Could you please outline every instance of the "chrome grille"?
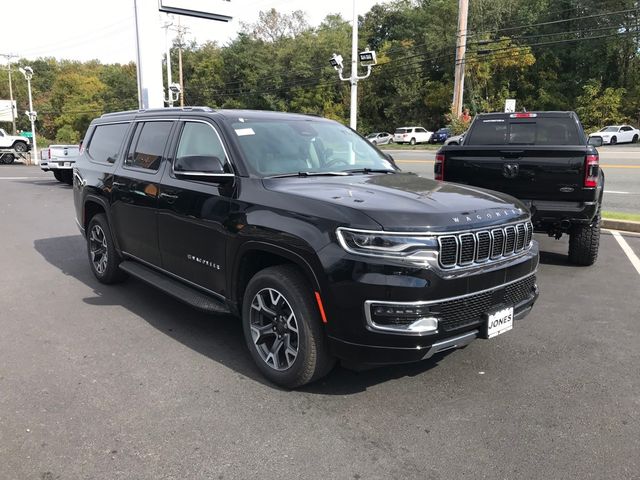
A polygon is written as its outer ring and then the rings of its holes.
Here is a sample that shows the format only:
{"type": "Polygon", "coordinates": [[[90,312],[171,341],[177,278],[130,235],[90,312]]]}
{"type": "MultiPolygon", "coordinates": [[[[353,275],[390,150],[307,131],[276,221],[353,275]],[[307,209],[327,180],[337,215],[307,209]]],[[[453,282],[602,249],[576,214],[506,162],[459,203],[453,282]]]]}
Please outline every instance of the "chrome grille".
{"type": "Polygon", "coordinates": [[[503,254],[506,255],[512,254],[514,251],[516,236],[516,231],[514,226],[509,226],[505,228],[505,245],[503,254]]]}
{"type": "Polygon", "coordinates": [[[524,247],[525,244],[526,230],[525,224],[518,224],[516,227],[517,237],[515,250],[517,251],[521,251],[524,247]]]}
{"type": "Polygon", "coordinates": [[[491,252],[491,236],[489,232],[485,231],[476,233],[477,246],[476,257],[475,262],[482,262],[488,260],[491,252]]]}
{"type": "Polygon", "coordinates": [[[470,233],[466,234],[462,234],[459,236],[460,242],[460,252],[459,265],[467,265],[473,263],[475,255],[475,236],[470,233]]]}
{"type": "Polygon", "coordinates": [[[495,261],[507,256],[527,250],[531,246],[533,231],[533,226],[529,221],[485,231],[459,233],[455,235],[444,235],[438,237],[439,247],[439,263],[442,268],[464,267],[483,262],[495,261]]]}
{"type": "Polygon", "coordinates": [[[443,236],[439,238],[439,257],[440,265],[446,268],[455,266],[457,262],[458,242],[457,237],[453,236],[443,236]]]}

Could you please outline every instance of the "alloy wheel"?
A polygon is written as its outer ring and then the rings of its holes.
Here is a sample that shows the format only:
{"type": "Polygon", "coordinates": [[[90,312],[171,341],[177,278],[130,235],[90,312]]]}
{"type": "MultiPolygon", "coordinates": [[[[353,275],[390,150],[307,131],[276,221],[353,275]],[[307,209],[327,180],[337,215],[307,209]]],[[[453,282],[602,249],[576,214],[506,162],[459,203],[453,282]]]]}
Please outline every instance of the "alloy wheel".
{"type": "Polygon", "coordinates": [[[254,345],[264,362],[271,368],[278,371],[288,370],[296,360],[299,349],[299,340],[298,325],[294,311],[288,301],[283,294],[272,288],[265,288],[256,293],[251,303],[250,328],[254,345]]]}
{"type": "Polygon", "coordinates": [[[90,235],[90,251],[91,261],[96,272],[101,275],[104,274],[107,267],[108,258],[107,243],[106,236],[101,226],[96,224],[91,228],[90,235]]]}

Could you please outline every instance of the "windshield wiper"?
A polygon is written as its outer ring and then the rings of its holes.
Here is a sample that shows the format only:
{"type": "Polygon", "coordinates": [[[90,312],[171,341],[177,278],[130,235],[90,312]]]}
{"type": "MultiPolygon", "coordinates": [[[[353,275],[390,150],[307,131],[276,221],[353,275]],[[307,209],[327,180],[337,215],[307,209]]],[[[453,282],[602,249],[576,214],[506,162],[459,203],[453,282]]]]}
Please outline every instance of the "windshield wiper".
{"type": "Polygon", "coordinates": [[[362,173],[366,174],[375,173],[396,173],[396,171],[395,170],[385,169],[376,169],[366,168],[363,168],[359,169],[354,169],[346,170],[346,172],[353,173],[362,173]]]}
{"type": "Polygon", "coordinates": [[[299,171],[301,172],[283,174],[270,176],[265,178],[275,178],[296,177],[322,176],[348,176],[352,174],[348,171],[321,172],[313,172],[299,171]]]}

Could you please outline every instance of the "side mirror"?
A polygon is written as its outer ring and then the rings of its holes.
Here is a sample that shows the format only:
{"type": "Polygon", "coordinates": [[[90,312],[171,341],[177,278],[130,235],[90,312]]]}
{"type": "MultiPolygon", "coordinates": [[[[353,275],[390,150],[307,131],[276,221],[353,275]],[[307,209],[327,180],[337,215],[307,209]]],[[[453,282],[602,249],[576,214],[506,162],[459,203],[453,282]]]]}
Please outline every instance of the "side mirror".
{"type": "Polygon", "coordinates": [[[174,174],[178,177],[185,177],[191,179],[204,181],[219,182],[234,178],[234,174],[226,171],[222,162],[217,156],[191,155],[176,158],[173,167],[174,174]]]}
{"type": "Polygon", "coordinates": [[[592,136],[588,138],[588,145],[590,145],[595,147],[599,147],[603,145],[603,141],[602,137],[598,136],[592,136]]]}

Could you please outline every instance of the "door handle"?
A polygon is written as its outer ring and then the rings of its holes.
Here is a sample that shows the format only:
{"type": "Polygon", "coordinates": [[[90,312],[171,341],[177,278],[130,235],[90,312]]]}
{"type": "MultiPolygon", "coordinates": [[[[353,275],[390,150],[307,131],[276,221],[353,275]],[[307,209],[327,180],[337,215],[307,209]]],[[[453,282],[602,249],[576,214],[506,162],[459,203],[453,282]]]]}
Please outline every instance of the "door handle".
{"type": "Polygon", "coordinates": [[[164,198],[175,200],[178,199],[179,196],[174,194],[170,194],[162,192],[162,193],[159,194],[159,197],[164,198]]]}

